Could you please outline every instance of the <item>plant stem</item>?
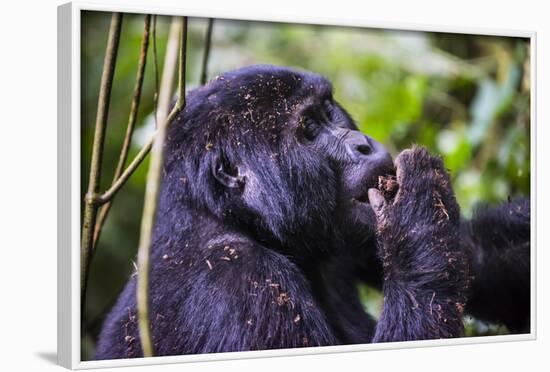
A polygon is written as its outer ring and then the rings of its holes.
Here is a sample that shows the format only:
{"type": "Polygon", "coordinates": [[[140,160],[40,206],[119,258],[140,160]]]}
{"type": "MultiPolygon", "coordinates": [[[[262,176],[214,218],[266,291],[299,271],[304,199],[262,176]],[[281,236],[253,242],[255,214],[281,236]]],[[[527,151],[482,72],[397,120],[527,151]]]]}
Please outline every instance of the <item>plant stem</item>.
{"type": "Polygon", "coordinates": [[[185,105],[185,68],[187,25],[187,17],[180,17],[178,24],[180,45],[179,50],[178,99],[175,106],[165,121],[160,124],[155,138],[151,155],[151,163],[148,171],[143,214],[141,225],[140,240],[138,251],[137,300],[139,333],[144,357],[151,357],[154,353],[148,312],[149,299],[148,295],[150,264],[150,257],[152,241],[152,235],[162,179],[163,149],[167,128],[185,105]]]}
{"type": "MultiPolygon", "coordinates": [[[[162,123],[165,121],[168,114],[176,70],[178,62],[178,53],[181,22],[175,17],[171,24],[168,40],[160,89],[155,89],[159,92],[156,98],[158,103],[156,108],[155,121],[162,123]]],[[[156,133],[151,138],[144,146],[128,166],[106,192],[96,197],[99,205],[109,202],[114,196],[124,185],[148,154],[151,149],[156,133]]],[[[153,46],[154,52],[156,55],[155,26],[155,21],[153,21],[153,46]]],[[[157,67],[154,68],[158,71],[157,67]]]]}
{"type": "Polygon", "coordinates": [[[112,87],[122,23],[122,15],[119,13],[113,13],[110,25],[101,81],[100,86],[91,161],[89,183],[84,205],[81,247],[81,259],[80,263],[81,279],[81,309],[83,314],[84,305],[86,296],[86,290],[89,267],[89,260],[93,242],[93,235],[97,212],[98,205],[96,201],[96,196],[99,190],[106,128],[112,87]]]}
{"type": "Polygon", "coordinates": [[[159,83],[159,74],[158,59],[157,38],[156,34],[157,26],[157,15],[153,15],[153,27],[152,31],[153,45],[153,56],[154,68],[155,80],[154,103],[154,109],[155,129],[158,125],[158,105],[159,83]]]}
{"type": "MultiPolygon", "coordinates": [[[[116,168],[111,186],[119,179],[124,169],[125,162],[126,163],[137,118],[140,102],[145,72],[149,42],[149,38],[151,22],[151,15],[146,15],[144,21],[144,28],[136,76],[130,112],[126,131],[120,154],[118,163],[116,168]]],[[[100,211],[95,226],[92,249],[95,249],[103,226],[111,207],[113,194],[109,201],[105,202],[100,211]]]]}
{"type": "Polygon", "coordinates": [[[205,42],[205,47],[203,57],[202,65],[202,69],[200,81],[200,84],[203,85],[206,83],[207,79],[207,66],[210,52],[212,35],[213,25],[214,20],[213,18],[209,18],[207,28],[205,42]]]}
{"type": "Polygon", "coordinates": [[[165,59],[161,79],[160,87],[158,97],[157,117],[156,118],[158,125],[164,123],[169,113],[171,102],[173,98],[173,91],[174,79],[177,70],[179,41],[179,36],[181,28],[181,22],[178,18],[174,18],[171,24],[165,55],[165,59]]]}
{"type": "Polygon", "coordinates": [[[119,190],[123,187],[148,154],[151,149],[155,136],[153,135],[137,154],[132,161],[122,173],[110,187],[107,191],[100,195],[96,195],[96,201],[99,205],[104,204],[110,202],[119,190]]]}

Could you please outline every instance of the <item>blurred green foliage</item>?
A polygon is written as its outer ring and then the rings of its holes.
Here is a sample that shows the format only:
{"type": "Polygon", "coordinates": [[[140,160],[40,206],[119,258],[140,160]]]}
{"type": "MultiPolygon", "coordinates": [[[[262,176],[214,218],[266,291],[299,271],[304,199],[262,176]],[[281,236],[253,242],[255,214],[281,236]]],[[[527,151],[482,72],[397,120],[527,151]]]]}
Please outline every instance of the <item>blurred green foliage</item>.
{"type": "MultiPolygon", "coordinates": [[[[209,65],[209,77],[246,65],[262,63],[284,65],[322,73],[333,82],[336,98],[352,115],[361,129],[388,147],[395,156],[402,149],[417,143],[442,156],[452,175],[453,186],[463,214],[468,218],[477,202],[496,203],[518,195],[530,195],[530,130],[529,41],[517,38],[435,33],[393,31],[329,26],[215,20],[209,65]]],[[[95,339],[106,310],[110,308],[133,269],[132,261],[136,251],[147,164],[143,164],[116,198],[91,266],[86,313],[86,335],[83,341],[83,359],[91,358],[95,339]]],[[[123,29],[115,75],[103,164],[102,189],[106,189],[112,180],[127,122],[143,27],[143,16],[126,14],[123,20],[123,29]]],[[[98,92],[110,14],[99,12],[83,12],[81,28],[81,192],[83,197],[87,185],[98,92]]],[[[138,123],[130,158],[136,153],[151,131],[155,79],[152,54],[149,55],[138,123]]],[[[191,18],[189,24],[187,68],[188,72],[187,89],[198,86],[207,20],[191,18]]],[[[501,326],[484,324],[474,319],[466,318],[466,335],[495,334],[506,332],[501,326]]],[[[381,293],[361,285],[360,292],[368,310],[377,316],[382,304],[381,293]]],[[[162,68],[170,17],[158,17],[157,34],[159,63],[162,68]]]]}

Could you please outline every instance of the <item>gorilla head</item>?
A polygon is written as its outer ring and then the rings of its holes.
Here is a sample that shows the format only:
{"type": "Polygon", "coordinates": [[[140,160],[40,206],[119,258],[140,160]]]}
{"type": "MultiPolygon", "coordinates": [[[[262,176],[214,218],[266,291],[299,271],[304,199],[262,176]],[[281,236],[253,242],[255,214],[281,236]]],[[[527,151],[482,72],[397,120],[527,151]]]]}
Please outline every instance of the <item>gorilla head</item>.
{"type": "Polygon", "coordinates": [[[195,213],[200,212],[240,231],[244,231],[255,239],[290,255],[303,257],[309,253],[317,255],[330,247],[355,242],[364,242],[372,233],[375,220],[367,199],[367,190],[376,184],[378,176],[393,171],[392,159],[386,150],[374,140],[360,133],[351,118],[333,98],[331,82],[316,74],[271,66],[252,66],[224,74],[188,95],[188,101],[184,112],[170,128],[166,146],[165,187],[161,210],[185,207],[195,213]]]}

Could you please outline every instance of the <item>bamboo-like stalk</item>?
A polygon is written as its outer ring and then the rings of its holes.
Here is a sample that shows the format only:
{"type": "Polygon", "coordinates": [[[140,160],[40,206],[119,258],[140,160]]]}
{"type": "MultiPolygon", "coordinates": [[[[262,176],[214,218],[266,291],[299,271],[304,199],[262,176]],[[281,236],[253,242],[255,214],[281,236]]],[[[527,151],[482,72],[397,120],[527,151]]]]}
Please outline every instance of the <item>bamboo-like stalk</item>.
{"type": "Polygon", "coordinates": [[[213,18],[209,18],[208,21],[206,35],[205,40],[205,44],[202,63],[202,68],[200,80],[200,84],[203,85],[207,82],[207,68],[209,57],[211,46],[212,33],[214,20],[213,18]]]}
{"type": "Polygon", "coordinates": [[[158,58],[157,37],[156,33],[157,27],[157,15],[153,15],[153,27],[152,31],[153,45],[153,52],[154,74],[155,80],[154,103],[154,109],[155,129],[158,125],[157,121],[158,105],[159,83],[159,69],[158,58]]]}
{"type": "MultiPolygon", "coordinates": [[[[124,167],[127,160],[133,134],[138,114],[146,66],[150,35],[151,19],[151,15],[146,15],[144,19],[144,29],[142,39],[134,88],[129,117],[125,135],[121,149],[117,166],[113,178],[111,186],[116,183],[123,173],[124,167]]],[[[102,228],[109,213],[112,203],[112,199],[113,195],[104,203],[99,212],[95,226],[92,249],[95,249],[102,230],[102,228]]]]}
{"type": "MultiPolygon", "coordinates": [[[[155,106],[155,122],[159,121],[163,123],[168,113],[176,69],[178,61],[179,29],[177,20],[173,20],[169,33],[161,84],[160,89],[156,89],[155,106]]],[[[109,202],[124,185],[146,157],[151,149],[156,133],[155,133],[142,148],[135,157],[112,185],[103,194],[96,196],[97,203],[102,204],[109,202]]],[[[155,19],[153,20],[153,43],[155,67],[156,74],[158,70],[156,51],[155,19]]]]}
{"type": "Polygon", "coordinates": [[[181,31],[181,22],[175,17],[170,26],[169,36],[166,48],[165,57],[158,97],[158,108],[156,118],[158,125],[159,125],[165,121],[170,111],[170,106],[173,96],[174,79],[177,70],[179,42],[179,35],[181,31]]]}
{"type": "Polygon", "coordinates": [[[167,129],[170,124],[183,108],[185,104],[186,46],[187,26],[187,17],[178,18],[179,41],[178,97],[175,105],[165,121],[159,121],[159,127],[156,134],[151,154],[151,160],[147,178],[144,206],[140,234],[140,241],[138,250],[137,291],[138,324],[143,355],[145,357],[153,356],[154,352],[149,319],[149,298],[148,294],[149,286],[150,259],[153,229],[162,179],[163,153],[163,147],[167,129]]]}
{"type": "Polygon", "coordinates": [[[99,190],[104,147],[105,135],[113,80],[120,38],[122,22],[122,15],[119,13],[113,13],[110,25],[101,81],[100,86],[94,136],[92,151],[89,182],[87,194],[85,195],[82,231],[80,267],[81,275],[81,308],[83,311],[86,295],[87,279],[88,275],[90,254],[92,249],[94,228],[96,220],[98,207],[96,196],[99,190]]]}
{"type": "Polygon", "coordinates": [[[153,141],[156,135],[153,135],[148,141],[141,149],[128,166],[110,187],[107,191],[100,195],[96,196],[96,200],[99,205],[104,204],[110,202],[115,195],[120,190],[143,161],[149,153],[152,147],[153,141]]]}

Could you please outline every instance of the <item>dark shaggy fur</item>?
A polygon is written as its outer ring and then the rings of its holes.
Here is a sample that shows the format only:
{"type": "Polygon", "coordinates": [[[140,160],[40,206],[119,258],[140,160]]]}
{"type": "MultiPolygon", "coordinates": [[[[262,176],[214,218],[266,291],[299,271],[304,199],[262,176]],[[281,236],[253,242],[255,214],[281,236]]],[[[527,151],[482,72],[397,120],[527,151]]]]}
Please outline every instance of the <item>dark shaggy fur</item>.
{"type": "Polygon", "coordinates": [[[470,269],[473,277],[467,310],[473,315],[481,319],[505,324],[512,333],[524,333],[530,331],[530,205],[528,199],[517,199],[494,208],[482,207],[477,210],[474,219],[462,223],[461,233],[463,245],[470,258],[470,269]]]}
{"type": "MultiPolygon", "coordinates": [[[[401,154],[396,163],[399,190],[389,201],[375,191],[379,176],[395,173],[394,165],[384,147],[359,132],[350,117],[332,98],[330,83],[319,75],[271,66],[253,66],[225,74],[187,95],[187,106],[170,128],[165,149],[164,178],[154,233],[150,285],[150,315],[155,355],[171,355],[452,337],[462,334],[460,317],[466,298],[468,252],[460,248],[459,211],[441,161],[419,148],[401,154]],[[358,278],[383,285],[385,301],[382,317],[378,324],[362,309],[355,286],[358,278]]],[[[135,299],[136,279],[132,277],[104,324],[97,347],[97,359],[141,357],[135,299]]],[[[472,249],[485,243],[472,237],[472,249]]]]}

